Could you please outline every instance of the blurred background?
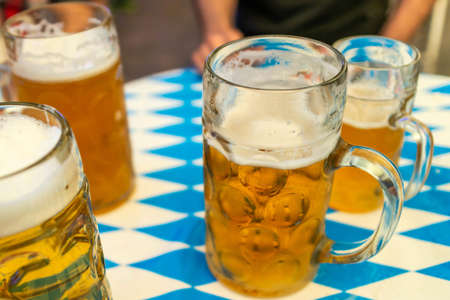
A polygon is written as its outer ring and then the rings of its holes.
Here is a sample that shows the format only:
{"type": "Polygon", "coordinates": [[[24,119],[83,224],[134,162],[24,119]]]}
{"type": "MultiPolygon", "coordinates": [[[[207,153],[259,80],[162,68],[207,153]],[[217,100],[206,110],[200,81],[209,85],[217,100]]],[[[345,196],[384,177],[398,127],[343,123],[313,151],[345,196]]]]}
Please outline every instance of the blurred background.
{"type": "MultiPolygon", "coordinates": [[[[176,68],[193,66],[191,59],[191,54],[201,41],[201,32],[193,6],[192,0],[90,0],[103,4],[107,3],[111,6],[119,36],[121,46],[125,77],[125,81],[128,81],[151,74],[176,68]]],[[[417,33],[411,43],[418,47],[422,53],[423,72],[439,74],[450,76],[450,0],[436,0],[432,13],[417,33]]],[[[23,8],[23,3],[30,5],[38,5],[51,1],[49,0],[0,0],[0,5],[4,8],[4,3],[9,3],[23,8]]],[[[0,49],[0,60],[5,55],[4,50],[0,49]]],[[[50,0],[53,2],[69,1],[68,0],[50,0]]],[[[399,0],[390,0],[392,5],[399,0]]]]}
{"type": "MultiPolygon", "coordinates": [[[[114,10],[114,16],[120,39],[126,82],[127,81],[158,72],[175,68],[191,66],[191,53],[200,42],[201,36],[192,4],[190,0],[123,0],[123,6],[114,10]]],[[[450,9],[449,0],[437,0],[433,12],[428,20],[417,34],[413,42],[423,53],[423,72],[450,75],[450,9]]]]}
{"type": "Polygon", "coordinates": [[[125,6],[113,10],[115,21],[119,36],[125,75],[125,80],[127,81],[158,72],[176,68],[191,66],[191,54],[200,41],[201,36],[192,5],[191,0],[124,0],[125,6]]]}

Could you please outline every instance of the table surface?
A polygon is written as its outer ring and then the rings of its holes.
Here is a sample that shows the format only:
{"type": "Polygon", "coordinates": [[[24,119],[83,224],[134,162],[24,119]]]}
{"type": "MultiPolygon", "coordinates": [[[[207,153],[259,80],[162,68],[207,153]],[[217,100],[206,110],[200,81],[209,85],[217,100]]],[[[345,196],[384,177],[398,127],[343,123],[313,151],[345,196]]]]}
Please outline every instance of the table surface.
{"type": "MultiPolygon", "coordinates": [[[[204,208],[202,188],[201,101],[201,77],[191,69],[178,69],[143,78],[126,84],[126,96],[137,183],[133,197],[125,204],[116,210],[97,218],[104,248],[107,276],[111,284],[114,300],[153,299],[250,299],[229,290],[216,281],[209,271],[204,258],[204,208]]],[[[413,114],[432,129],[436,145],[432,168],[425,187],[419,195],[405,202],[402,216],[396,232],[389,244],[375,257],[364,263],[348,265],[322,264],[314,281],[301,291],[282,299],[434,299],[450,299],[450,77],[421,74],[413,114]]],[[[348,214],[330,210],[327,214],[326,230],[328,236],[334,239],[358,240],[369,235],[378,218],[378,213],[360,214],[348,214]]],[[[406,178],[411,172],[415,155],[415,145],[406,137],[400,167],[406,178]]]]}

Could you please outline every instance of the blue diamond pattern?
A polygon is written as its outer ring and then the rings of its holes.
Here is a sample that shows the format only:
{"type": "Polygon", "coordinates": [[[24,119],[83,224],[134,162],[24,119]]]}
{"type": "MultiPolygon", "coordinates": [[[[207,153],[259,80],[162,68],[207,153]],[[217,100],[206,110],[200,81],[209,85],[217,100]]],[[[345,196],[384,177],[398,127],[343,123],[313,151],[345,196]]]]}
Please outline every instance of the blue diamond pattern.
{"type": "Polygon", "coordinates": [[[368,300],[368,298],[363,297],[343,292],[345,293],[341,293],[332,295],[325,297],[319,298],[316,300],[368,300]]]}
{"type": "Polygon", "coordinates": [[[201,108],[199,107],[194,106],[190,105],[184,105],[178,107],[156,111],[157,114],[175,116],[190,119],[194,117],[198,117],[201,113],[201,108]]]}
{"type": "Polygon", "coordinates": [[[430,89],[431,92],[442,93],[446,94],[450,94],[450,84],[446,84],[448,85],[442,85],[444,86],[437,87],[430,89]]]}
{"type": "Polygon", "coordinates": [[[151,153],[157,154],[159,155],[166,156],[178,159],[186,160],[188,161],[197,159],[202,157],[202,144],[197,143],[190,141],[186,141],[186,142],[164,148],[161,148],[148,151],[151,153]]]}
{"type": "Polygon", "coordinates": [[[182,123],[162,128],[160,128],[153,130],[153,132],[166,134],[178,136],[196,136],[201,134],[202,133],[201,129],[201,125],[193,123],[189,120],[182,123]]]}
{"type": "Polygon", "coordinates": [[[388,278],[407,272],[405,270],[365,261],[361,263],[344,265],[332,264],[321,264],[314,282],[328,286],[345,291],[354,288],[388,278]]]}
{"type": "MultiPolygon", "coordinates": [[[[428,185],[432,185],[432,186],[444,184],[449,182],[450,174],[450,169],[442,167],[432,166],[428,177],[426,181],[427,186],[428,185]]],[[[401,166],[399,169],[401,173],[402,177],[407,179],[410,178],[413,171],[414,167],[413,165],[409,165],[405,166],[401,166]]]]}
{"type": "Polygon", "coordinates": [[[442,222],[423,227],[413,230],[401,233],[401,234],[415,238],[431,242],[445,245],[450,247],[450,220],[442,222]]]}
{"type": "MultiPolygon", "coordinates": [[[[413,160],[417,159],[416,158],[416,154],[417,146],[414,142],[405,141],[402,150],[401,157],[406,158],[413,160]]],[[[440,155],[443,154],[450,153],[450,148],[448,147],[439,146],[435,145],[433,150],[434,152],[434,156],[440,155]]]]}
{"type": "Polygon", "coordinates": [[[99,223],[98,224],[98,228],[101,234],[102,233],[110,232],[113,231],[121,229],[117,227],[116,227],[103,224],[99,223]]]}
{"type": "Polygon", "coordinates": [[[165,240],[182,242],[192,246],[204,245],[205,241],[205,223],[203,219],[196,217],[191,216],[178,221],[166,224],[144,228],[137,229],[140,231],[157,237],[165,240]]]}
{"type": "Polygon", "coordinates": [[[224,298],[205,293],[199,291],[192,288],[190,289],[185,289],[179,290],[163,295],[155,297],[148,299],[161,300],[188,300],[190,299],[195,300],[216,300],[227,299],[225,298],[224,298]]]}
{"type": "Polygon", "coordinates": [[[450,261],[445,263],[417,271],[417,272],[432,276],[450,281],[450,261]]]}
{"type": "Polygon", "coordinates": [[[341,242],[353,242],[360,241],[369,237],[372,233],[372,231],[366,229],[353,226],[329,220],[326,220],[326,226],[325,228],[327,236],[332,239],[341,242]]]}
{"type": "Polygon", "coordinates": [[[427,191],[420,193],[412,199],[405,202],[404,206],[417,209],[428,211],[439,214],[450,216],[450,192],[431,189],[427,191]]]}
{"type": "Polygon", "coordinates": [[[166,93],[158,95],[161,97],[172,99],[181,100],[186,100],[188,101],[197,100],[201,98],[202,94],[200,91],[196,91],[191,89],[188,87],[183,87],[183,88],[175,92],[166,93]]]}
{"type": "Polygon", "coordinates": [[[201,78],[200,74],[193,69],[186,69],[182,71],[181,72],[174,75],[167,75],[163,74],[162,76],[153,76],[154,79],[159,80],[164,82],[173,83],[184,85],[189,85],[201,82],[202,78],[201,78]]]}
{"type": "Polygon", "coordinates": [[[182,249],[144,261],[132,264],[132,266],[152,271],[167,277],[174,278],[192,285],[201,285],[213,282],[215,279],[208,269],[205,258],[203,253],[192,249],[182,249]]]}
{"type": "Polygon", "coordinates": [[[105,264],[105,267],[108,268],[112,268],[118,266],[118,264],[115,264],[117,263],[111,261],[107,259],[104,260],[105,264]]]}
{"type": "Polygon", "coordinates": [[[191,213],[204,210],[204,202],[203,193],[190,189],[187,190],[173,193],[165,194],[158,196],[139,201],[142,203],[148,204],[183,213],[191,213]]]}
{"type": "Polygon", "coordinates": [[[161,171],[149,173],[145,174],[145,176],[164,180],[171,181],[188,185],[194,185],[203,183],[203,172],[201,167],[192,165],[187,165],[176,168],[161,171]],[[187,173],[190,176],[186,176],[187,173]]]}

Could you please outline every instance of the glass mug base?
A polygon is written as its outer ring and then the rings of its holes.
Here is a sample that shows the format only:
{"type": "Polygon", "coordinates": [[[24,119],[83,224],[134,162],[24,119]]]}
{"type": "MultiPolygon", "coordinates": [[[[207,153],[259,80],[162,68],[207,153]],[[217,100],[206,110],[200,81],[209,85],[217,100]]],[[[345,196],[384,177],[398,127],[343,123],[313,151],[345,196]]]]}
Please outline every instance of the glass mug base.
{"type": "Polygon", "coordinates": [[[286,288],[270,290],[271,289],[264,290],[257,288],[253,288],[248,286],[244,283],[237,282],[234,278],[229,278],[225,276],[220,272],[216,270],[215,264],[210,260],[212,260],[207,254],[206,258],[208,265],[209,269],[213,275],[217,280],[228,288],[241,294],[249,295],[249,296],[265,298],[285,296],[296,292],[304,288],[313,278],[317,270],[318,264],[315,268],[312,275],[308,278],[297,282],[295,284],[291,284],[286,288]]]}

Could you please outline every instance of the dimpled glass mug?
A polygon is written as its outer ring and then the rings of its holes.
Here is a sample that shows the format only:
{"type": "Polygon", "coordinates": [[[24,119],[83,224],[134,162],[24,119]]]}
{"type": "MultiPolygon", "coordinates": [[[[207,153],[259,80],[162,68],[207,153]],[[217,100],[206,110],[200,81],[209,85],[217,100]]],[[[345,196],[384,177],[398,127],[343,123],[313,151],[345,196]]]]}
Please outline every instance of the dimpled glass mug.
{"type": "Polygon", "coordinates": [[[289,36],[256,36],[225,44],[211,53],[207,61],[203,77],[204,91],[203,105],[204,181],[206,232],[206,256],[210,270],[222,282],[236,291],[255,296],[275,296],[291,293],[305,286],[314,277],[319,263],[351,263],[366,260],[382,249],[393,233],[399,218],[404,195],[401,178],[395,166],[384,156],[368,148],[350,145],[339,138],[344,109],[347,64],[343,56],[329,45],[309,39],[289,36]],[[349,244],[332,241],[325,236],[325,214],[327,210],[334,170],[348,166],[360,168],[378,180],[386,196],[384,209],[377,229],[370,238],[362,242],[349,244]]]}
{"type": "MultiPolygon", "coordinates": [[[[411,198],[417,194],[424,184],[430,170],[433,150],[433,139],[430,130],[422,123],[411,115],[419,70],[420,52],[415,48],[399,41],[379,36],[357,36],[342,39],[334,43],[337,50],[341,51],[348,63],[347,86],[347,98],[344,114],[341,138],[350,143],[370,147],[384,154],[397,164],[403,144],[404,131],[410,132],[417,142],[417,155],[413,172],[406,188],[406,199],[411,198]]],[[[364,212],[373,210],[381,206],[383,202],[382,192],[376,180],[357,169],[347,168],[336,172],[330,203],[331,208],[349,212],[364,212]]]]}

